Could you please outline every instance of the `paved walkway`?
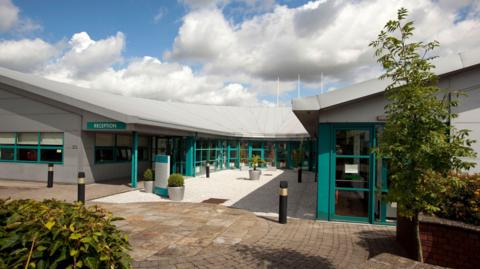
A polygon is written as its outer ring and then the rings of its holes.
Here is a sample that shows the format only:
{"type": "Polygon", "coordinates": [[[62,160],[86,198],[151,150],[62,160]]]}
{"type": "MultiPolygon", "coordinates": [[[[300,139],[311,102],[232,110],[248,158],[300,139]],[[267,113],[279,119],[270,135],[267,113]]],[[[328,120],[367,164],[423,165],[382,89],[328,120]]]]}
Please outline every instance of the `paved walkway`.
{"type": "MultiPolygon", "coordinates": [[[[238,208],[245,209],[260,215],[273,217],[277,216],[278,208],[278,193],[280,181],[285,180],[289,182],[288,212],[288,216],[292,217],[308,219],[314,219],[316,206],[316,197],[317,187],[314,181],[314,173],[306,171],[303,172],[303,178],[302,183],[297,183],[297,172],[293,170],[262,171],[262,175],[260,180],[248,180],[248,171],[232,170],[224,170],[212,173],[210,178],[201,177],[189,178],[185,179],[185,196],[183,202],[187,202],[200,203],[211,198],[223,199],[226,200],[222,205],[238,208]]],[[[137,191],[132,191],[111,196],[96,200],[96,202],[115,203],[150,202],[169,202],[170,200],[162,198],[158,196],[137,191]]]]}
{"type": "Polygon", "coordinates": [[[132,255],[135,260],[134,268],[355,268],[360,267],[370,258],[381,253],[402,253],[394,239],[395,229],[393,227],[345,223],[325,222],[299,219],[289,219],[286,225],[278,224],[275,220],[259,217],[247,211],[209,204],[177,203],[133,203],[129,204],[100,204],[125,219],[117,223],[120,229],[128,233],[133,248],[132,255]]]}
{"type": "MultiPolygon", "coordinates": [[[[0,180],[0,199],[12,198],[13,199],[33,199],[37,200],[50,199],[54,198],[59,200],[63,200],[69,202],[73,202],[77,200],[77,194],[78,186],[74,184],[64,184],[54,183],[53,188],[47,188],[46,183],[40,182],[33,182],[10,180],[0,180]]],[[[98,198],[112,195],[124,192],[127,192],[132,190],[128,185],[128,180],[119,180],[117,181],[107,181],[100,183],[87,184],[85,193],[87,201],[98,198]]],[[[139,181],[139,187],[143,187],[143,183],[139,181]]]]}

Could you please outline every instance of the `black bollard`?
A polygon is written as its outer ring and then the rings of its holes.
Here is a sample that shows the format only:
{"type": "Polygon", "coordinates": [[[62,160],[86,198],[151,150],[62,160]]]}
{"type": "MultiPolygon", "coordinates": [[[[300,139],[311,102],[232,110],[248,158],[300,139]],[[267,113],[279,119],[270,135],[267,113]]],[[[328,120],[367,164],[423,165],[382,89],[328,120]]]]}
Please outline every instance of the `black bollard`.
{"type": "Polygon", "coordinates": [[[302,169],[300,166],[298,169],[298,177],[297,180],[298,178],[298,183],[302,183],[302,169]]]}
{"type": "Polygon", "coordinates": [[[78,202],[85,203],[85,173],[83,172],[79,172],[78,175],[78,202]]]}
{"type": "Polygon", "coordinates": [[[48,171],[47,184],[47,188],[52,188],[53,186],[54,170],[54,165],[51,163],[49,163],[48,166],[48,171]]]}
{"type": "Polygon", "coordinates": [[[206,178],[209,178],[210,176],[210,166],[208,162],[206,165],[206,178]]]}
{"type": "Polygon", "coordinates": [[[287,222],[287,208],[288,188],[288,181],[282,181],[280,182],[279,199],[279,223],[284,224],[288,223],[287,222]]]}

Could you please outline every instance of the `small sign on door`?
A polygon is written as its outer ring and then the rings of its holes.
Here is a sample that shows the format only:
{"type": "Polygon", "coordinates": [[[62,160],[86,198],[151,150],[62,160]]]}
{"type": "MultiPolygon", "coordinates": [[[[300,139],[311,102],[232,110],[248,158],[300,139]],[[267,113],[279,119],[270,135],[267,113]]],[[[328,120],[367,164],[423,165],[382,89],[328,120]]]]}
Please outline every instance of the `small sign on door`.
{"type": "Polygon", "coordinates": [[[358,174],[359,172],[359,165],[357,164],[345,164],[345,173],[348,174],[358,174]]]}

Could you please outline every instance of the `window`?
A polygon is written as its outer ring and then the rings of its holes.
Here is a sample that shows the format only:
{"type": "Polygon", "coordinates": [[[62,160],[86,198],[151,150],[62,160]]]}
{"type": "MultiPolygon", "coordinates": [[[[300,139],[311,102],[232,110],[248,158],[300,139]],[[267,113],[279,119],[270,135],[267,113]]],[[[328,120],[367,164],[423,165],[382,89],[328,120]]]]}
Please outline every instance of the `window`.
{"type": "Polygon", "coordinates": [[[40,133],[40,143],[41,147],[40,152],[40,160],[46,162],[62,162],[63,158],[63,133],[40,133]]]}
{"type": "Polygon", "coordinates": [[[15,133],[0,133],[0,161],[13,161],[15,156],[15,147],[14,149],[15,141],[15,133]]]}
{"type": "Polygon", "coordinates": [[[96,133],[95,136],[95,162],[98,163],[114,162],[115,160],[115,135],[111,134],[96,133]]]}
{"type": "MultiPolygon", "coordinates": [[[[131,135],[125,134],[111,134],[97,133],[95,139],[95,163],[127,162],[132,160],[132,150],[133,140],[131,135]]],[[[148,137],[144,136],[140,136],[138,142],[138,161],[148,161],[150,158],[149,141],[148,137]]]]}
{"type": "Polygon", "coordinates": [[[139,136],[138,145],[138,160],[141,161],[148,161],[150,160],[149,156],[150,156],[149,146],[148,137],[144,136],[139,136]]]}
{"type": "Polygon", "coordinates": [[[36,132],[27,132],[23,133],[0,133],[0,161],[21,162],[50,163],[63,163],[63,151],[64,137],[63,133],[43,132],[40,133],[36,132]]]}
{"type": "Polygon", "coordinates": [[[63,154],[63,150],[61,149],[41,149],[41,153],[40,157],[41,161],[50,162],[62,162],[63,154]]]}

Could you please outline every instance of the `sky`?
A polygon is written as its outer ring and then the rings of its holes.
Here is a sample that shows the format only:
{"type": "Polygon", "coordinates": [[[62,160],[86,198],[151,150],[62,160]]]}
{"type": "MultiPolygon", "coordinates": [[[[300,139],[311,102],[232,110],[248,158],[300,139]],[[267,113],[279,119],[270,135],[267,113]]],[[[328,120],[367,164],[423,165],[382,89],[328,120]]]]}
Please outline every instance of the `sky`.
{"type": "Polygon", "coordinates": [[[314,1],[292,0],[181,0],[175,1],[133,0],[75,1],[53,0],[34,1],[28,0],[0,0],[0,66],[80,86],[124,95],[162,100],[205,104],[250,106],[275,105],[278,91],[281,105],[289,106],[292,98],[297,97],[298,78],[300,77],[300,95],[305,96],[333,90],[379,76],[382,71],[373,54],[373,49],[367,45],[374,40],[387,21],[395,18],[398,9],[403,6],[409,10],[409,19],[415,21],[416,30],[415,39],[421,41],[439,40],[441,46],[435,53],[440,56],[476,49],[480,43],[480,0],[328,0],[314,1]]]}

